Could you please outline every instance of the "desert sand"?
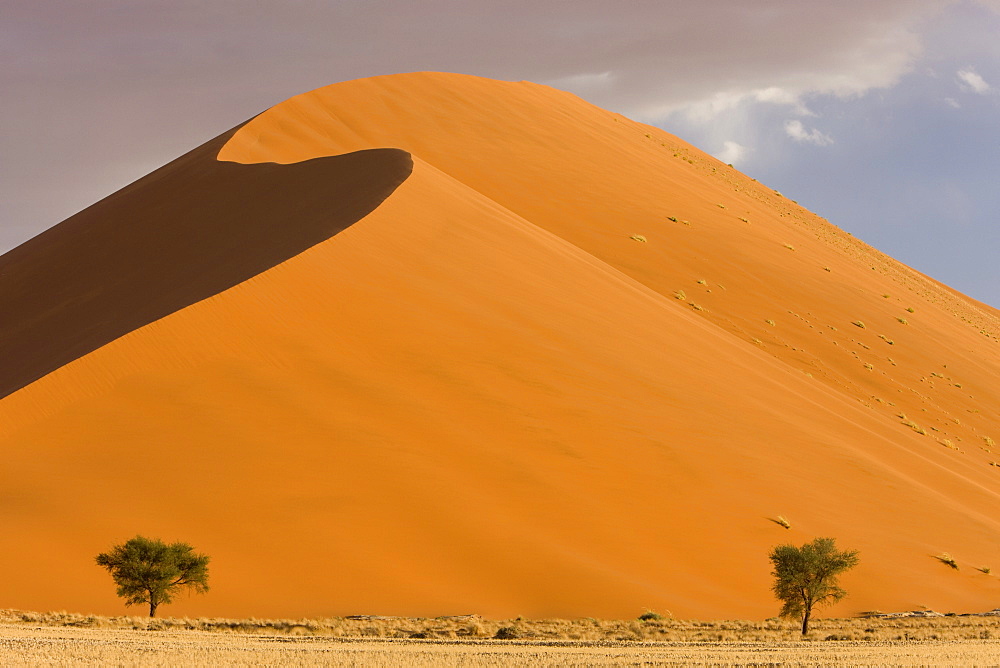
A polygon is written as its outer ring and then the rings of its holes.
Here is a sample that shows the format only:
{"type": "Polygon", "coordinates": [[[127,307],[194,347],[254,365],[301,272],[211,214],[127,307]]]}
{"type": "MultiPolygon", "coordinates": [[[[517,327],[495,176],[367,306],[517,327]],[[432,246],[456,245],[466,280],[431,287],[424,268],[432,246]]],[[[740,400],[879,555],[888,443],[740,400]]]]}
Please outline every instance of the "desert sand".
{"type": "Polygon", "coordinates": [[[0,610],[0,660],[6,665],[131,665],[154,666],[199,665],[278,666],[483,666],[727,666],[766,665],[799,666],[834,665],[843,666],[982,665],[996,662],[996,616],[891,619],[820,619],[812,638],[803,641],[794,622],[698,622],[675,620],[511,620],[492,622],[479,618],[419,619],[387,619],[265,620],[109,618],[56,613],[45,614],[0,610]],[[520,635],[514,639],[491,639],[498,627],[515,628],[520,635]]]}
{"type": "Polygon", "coordinates": [[[1000,582],[978,567],[999,567],[1000,475],[993,439],[1000,438],[1000,314],[869,247],[779,194],[674,137],[545,86],[421,72],[335,84],[285,101],[0,257],[0,416],[5,564],[19,576],[4,586],[3,606],[120,614],[124,608],[92,556],[137,533],[188,542],[211,556],[211,593],[172,604],[166,614],[291,617],[351,614],[634,617],[649,607],[682,617],[763,619],[776,613],[766,553],[775,544],[828,536],[861,553],[862,564],[841,579],[851,596],[828,613],[844,616],[867,610],[981,610],[995,608],[1000,582]],[[957,571],[933,558],[944,551],[957,558],[957,571]]]}

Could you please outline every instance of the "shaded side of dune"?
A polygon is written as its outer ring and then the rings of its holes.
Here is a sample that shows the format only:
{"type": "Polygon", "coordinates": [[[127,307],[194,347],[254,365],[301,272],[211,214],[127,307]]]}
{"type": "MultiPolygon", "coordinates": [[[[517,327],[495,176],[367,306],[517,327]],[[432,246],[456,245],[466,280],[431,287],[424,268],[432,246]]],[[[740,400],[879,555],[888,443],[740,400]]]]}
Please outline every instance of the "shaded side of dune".
{"type": "Polygon", "coordinates": [[[127,333],[242,282],[337,234],[375,209],[408,177],[413,167],[409,153],[395,149],[373,149],[286,165],[272,163],[247,165],[216,160],[219,148],[230,138],[232,130],[194,150],[0,257],[0,397],[6,396],[45,375],[127,333]]]}

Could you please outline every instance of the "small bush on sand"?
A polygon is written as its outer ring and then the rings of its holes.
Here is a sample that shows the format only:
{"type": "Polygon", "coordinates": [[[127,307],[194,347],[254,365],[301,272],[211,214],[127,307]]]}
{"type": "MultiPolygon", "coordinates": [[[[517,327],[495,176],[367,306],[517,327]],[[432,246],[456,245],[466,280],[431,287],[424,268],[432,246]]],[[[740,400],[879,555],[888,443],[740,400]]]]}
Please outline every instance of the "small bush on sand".
{"type": "Polygon", "coordinates": [[[946,552],[939,555],[934,555],[934,558],[953,569],[958,570],[959,566],[957,562],[949,553],[946,552]]]}

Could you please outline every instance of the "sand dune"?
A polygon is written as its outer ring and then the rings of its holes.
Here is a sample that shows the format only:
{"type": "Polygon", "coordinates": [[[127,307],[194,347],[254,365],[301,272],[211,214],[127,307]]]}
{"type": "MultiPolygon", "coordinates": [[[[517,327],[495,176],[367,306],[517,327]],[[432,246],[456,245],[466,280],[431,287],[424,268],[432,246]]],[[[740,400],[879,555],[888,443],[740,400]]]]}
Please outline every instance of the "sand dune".
{"type": "Polygon", "coordinates": [[[836,609],[991,609],[1000,590],[996,578],[974,570],[995,558],[1000,488],[991,438],[999,438],[997,313],[868,247],[776,193],[675,138],[546,87],[442,74],[409,74],[342,83],[290,99],[0,258],[0,297],[20,316],[5,325],[3,383],[9,393],[0,403],[6,552],[21,577],[5,589],[4,605],[28,609],[63,608],[109,613],[123,609],[92,555],[136,532],[189,541],[213,556],[213,592],[170,607],[172,614],[286,616],[362,613],[629,617],[653,607],[682,616],[763,618],[778,610],[769,593],[767,550],[776,543],[829,535],[862,552],[862,566],[844,578],[852,596],[836,609]],[[170,239],[211,238],[211,255],[170,239]],[[101,258],[89,282],[76,280],[87,257],[101,258]],[[956,572],[931,557],[944,550],[960,560],[956,572]],[[768,520],[780,514],[793,522],[789,531],[768,520]]]}
{"type": "Polygon", "coordinates": [[[380,149],[309,160],[290,165],[263,164],[245,165],[217,161],[216,154],[230,137],[230,131],[0,257],[0,309],[5,317],[0,326],[0,357],[6,361],[0,379],[0,398],[129,332],[233,286],[325,240],[371,212],[409,173],[410,157],[400,150],[380,149]]]}

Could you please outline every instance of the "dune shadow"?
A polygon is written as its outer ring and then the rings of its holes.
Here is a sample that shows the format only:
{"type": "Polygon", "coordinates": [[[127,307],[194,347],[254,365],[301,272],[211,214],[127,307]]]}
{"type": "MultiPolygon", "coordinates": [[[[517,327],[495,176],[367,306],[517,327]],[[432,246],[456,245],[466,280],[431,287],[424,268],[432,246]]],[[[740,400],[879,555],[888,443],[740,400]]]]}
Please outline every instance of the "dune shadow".
{"type": "Polygon", "coordinates": [[[411,155],[399,149],[375,149],[284,165],[270,163],[249,165],[218,161],[215,155],[236,129],[212,140],[1,256],[0,261],[0,397],[6,396],[62,366],[138,328],[238,284],[337,234],[375,209],[411,174],[411,155]]]}

